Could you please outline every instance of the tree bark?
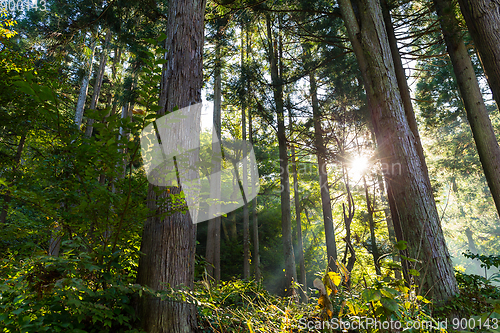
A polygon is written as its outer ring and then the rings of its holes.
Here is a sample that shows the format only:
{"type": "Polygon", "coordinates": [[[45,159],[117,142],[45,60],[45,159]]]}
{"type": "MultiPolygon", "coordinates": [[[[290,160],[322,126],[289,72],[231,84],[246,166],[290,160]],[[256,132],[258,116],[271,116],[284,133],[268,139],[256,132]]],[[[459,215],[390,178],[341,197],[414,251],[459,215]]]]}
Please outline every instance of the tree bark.
{"type": "MultiPolygon", "coordinates": [[[[182,285],[193,288],[195,244],[196,229],[189,213],[172,212],[169,204],[157,205],[160,197],[169,199],[172,195],[181,193],[181,187],[170,187],[168,192],[165,187],[150,185],[148,192],[148,206],[153,214],[147,220],[144,227],[141,251],[144,255],[140,258],[138,272],[137,282],[156,290],[161,290],[169,287],[178,288],[182,285]],[[164,216],[169,210],[171,213],[164,216]]],[[[202,59],[204,39],[204,21],[205,1],[185,0],[177,0],[169,3],[166,36],[167,62],[164,67],[160,99],[160,115],[174,111],[174,107],[182,108],[201,102],[201,90],[203,81],[202,70],[202,59]]],[[[138,311],[144,329],[150,333],[163,332],[167,333],[196,332],[196,307],[192,304],[149,297],[141,298],[138,311]]],[[[201,121],[195,117],[194,121],[201,121]]]]}
{"type": "Polygon", "coordinates": [[[438,14],[442,30],[457,81],[458,87],[466,110],[467,118],[469,122],[476,145],[478,153],[485,175],[487,181],[499,215],[500,215],[500,150],[482,95],[474,70],[471,60],[466,47],[462,39],[458,21],[454,13],[454,6],[450,0],[433,0],[438,14]]]}
{"type": "MultiPolygon", "coordinates": [[[[257,195],[252,201],[252,215],[253,237],[253,258],[255,279],[258,283],[261,279],[260,262],[259,236],[259,232],[257,210],[257,195]]],[[[249,113],[249,140],[252,147],[254,143],[253,136],[252,115],[252,111],[250,108],[249,113]]],[[[252,181],[252,193],[255,193],[256,189],[255,183],[256,182],[252,181]]],[[[252,179],[257,178],[257,175],[253,173],[252,175],[252,179]]],[[[252,168],[252,172],[254,172],[254,168],[252,168]]]]}
{"type": "Polygon", "coordinates": [[[393,59],[390,48],[380,3],[375,0],[356,0],[360,14],[359,25],[349,0],[339,0],[342,15],[345,20],[349,36],[359,62],[367,94],[372,123],[376,136],[378,147],[378,157],[383,165],[384,175],[392,193],[391,212],[398,214],[403,233],[402,238],[407,241],[410,256],[420,260],[415,269],[421,270],[419,285],[422,289],[422,293],[430,296],[438,303],[448,300],[458,292],[451,261],[443,235],[430,183],[416,147],[416,142],[407,120],[396,77],[393,59]]]}
{"type": "MultiPolygon", "coordinates": [[[[243,249],[244,253],[243,274],[244,279],[250,279],[250,251],[249,214],[248,203],[245,202],[243,209],[243,249]]],[[[247,106],[245,92],[242,90],[240,98],[241,102],[242,130],[242,140],[246,141],[247,138],[246,117],[247,106]]],[[[241,79],[243,84],[245,67],[244,48],[244,38],[246,26],[243,26],[241,32],[241,79]]],[[[247,169],[248,167],[246,157],[243,161],[243,177],[242,182],[243,188],[248,188],[247,169]]],[[[245,143],[243,146],[243,156],[247,156],[246,145],[245,143]]]]}
{"type": "Polygon", "coordinates": [[[377,275],[381,275],[381,272],[378,260],[379,260],[379,254],[376,242],[375,229],[375,224],[373,216],[374,214],[374,208],[372,203],[370,197],[367,184],[365,175],[363,175],[363,181],[365,192],[366,203],[369,222],[370,236],[371,240],[372,254],[374,262],[375,269],[377,275]]]}
{"type": "Polygon", "coordinates": [[[91,75],[92,75],[93,62],[94,58],[96,45],[97,43],[97,39],[93,39],[91,47],[91,55],[89,60],[85,64],[84,68],[86,71],[84,74],[77,103],[75,114],[75,123],[78,129],[79,129],[82,123],[83,116],[86,99],[88,91],[88,87],[91,75]]]}
{"type": "MultiPolygon", "coordinates": [[[[300,273],[298,282],[303,286],[300,291],[300,295],[302,302],[307,303],[308,298],[307,295],[307,289],[305,263],[303,244],[302,227],[301,218],[300,195],[298,184],[298,177],[296,163],[295,147],[292,143],[291,149],[292,167],[294,187],[294,197],[296,220],[297,242],[297,247],[296,251],[298,257],[300,273]]],[[[292,120],[290,116],[290,123],[292,123],[292,120]]]]}
{"type": "Polygon", "coordinates": [[[276,105],[278,132],[277,134],[278,138],[280,165],[281,197],[281,204],[282,234],[285,263],[285,294],[290,295],[295,295],[296,291],[292,286],[292,281],[297,281],[295,260],[292,242],[291,221],[290,193],[289,174],[288,166],[287,143],[284,120],[284,114],[283,91],[282,80],[278,68],[278,45],[275,49],[272,36],[273,37],[270,14],[266,13],[268,52],[275,105],[276,105]]]}
{"type": "Polygon", "coordinates": [[[464,17],[478,53],[485,73],[494,98],[500,108],[500,3],[496,0],[459,0],[461,11],[464,17]]]}
{"type": "MultiPolygon", "coordinates": [[[[217,284],[220,282],[220,264],[221,216],[218,216],[208,221],[207,245],[206,252],[206,262],[207,260],[206,270],[209,277],[217,284]]],[[[214,85],[214,111],[213,120],[215,132],[219,141],[221,138],[221,91],[222,87],[221,78],[221,72],[220,37],[220,26],[217,33],[215,49],[215,61],[216,61],[214,73],[215,80],[214,85]]],[[[210,181],[214,183],[210,185],[211,190],[218,190],[218,193],[214,193],[210,197],[220,198],[220,194],[221,178],[218,172],[221,168],[221,161],[215,160],[214,172],[211,176],[210,181]]],[[[220,152],[220,146],[215,144],[212,148],[215,152],[220,152]]]]}
{"type": "MultiPolygon", "coordinates": [[[[108,28],[103,46],[102,51],[99,68],[97,74],[96,80],[94,84],[94,89],[90,106],[90,109],[94,110],[96,109],[100,93],[104,76],[105,69],[107,61],[109,45],[111,40],[111,30],[108,28]]],[[[94,119],[89,118],[87,121],[86,131],[85,135],[88,137],[92,137],[94,119]]]]}
{"type": "Polygon", "coordinates": [[[312,101],[315,145],[318,164],[319,181],[323,216],[327,251],[327,260],[328,270],[335,272],[337,271],[336,260],[337,262],[337,251],[331,204],[330,192],[329,192],[327,167],[326,158],[327,150],[324,143],[321,122],[321,113],[319,107],[319,103],[317,95],[317,87],[314,72],[311,72],[309,76],[310,86],[310,92],[312,101]]]}
{"type": "Polygon", "coordinates": [[[396,77],[404,108],[409,127],[414,137],[415,143],[415,147],[424,167],[423,170],[426,174],[426,179],[429,179],[427,167],[423,150],[418,130],[418,127],[412,103],[411,96],[405,72],[397,44],[394,28],[391,18],[387,0],[381,0],[381,6],[389,44],[393,60],[396,77]]]}

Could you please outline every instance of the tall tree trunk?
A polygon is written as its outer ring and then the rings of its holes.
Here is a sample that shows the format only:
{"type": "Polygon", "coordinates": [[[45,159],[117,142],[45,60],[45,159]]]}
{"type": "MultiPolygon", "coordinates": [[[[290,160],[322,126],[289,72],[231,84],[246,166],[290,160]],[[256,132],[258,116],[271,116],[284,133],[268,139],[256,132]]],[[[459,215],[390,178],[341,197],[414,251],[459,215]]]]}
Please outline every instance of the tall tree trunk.
{"type": "MultiPolygon", "coordinates": [[[[385,190],[382,177],[381,175],[377,175],[377,179],[379,188],[381,192],[381,199],[383,203],[384,209],[383,209],[385,217],[388,232],[389,240],[391,244],[396,244],[397,240],[394,223],[391,212],[390,213],[390,208],[385,205],[389,203],[387,199],[383,194],[385,190]]],[[[402,278],[400,270],[395,270],[394,273],[396,279],[400,279],[402,278]]],[[[397,255],[392,256],[393,261],[401,262],[400,256],[397,255]]]]}
{"type": "MultiPolygon", "coordinates": [[[[217,285],[220,281],[220,263],[221,221],[221,216],[218,216],[208,221],[208,231],[207,236],[206,259],[207,263],[206,270],[208,275],[217,285]]],[[[213,124],[218,141],[221,139],[221,91],[222,87],[221,78],[221,74],[220,33],[221,27],[219,27],[217,33],[215,49],[215,61],[216,61],[214,73],[215,80],[214,87],[214,105],[213,124]]],[[[216,191],[216,193],[211,193],[211,197],[220,198],[221,175],[217,172],[221,170],[221,164],[219,160],[216,160],[212,162],[215,164],[214,171],[210,177],[211,187],[210,185],[211,191],[216,191]]],[[[215,143],[212,147],[215,153],[220,153],[220,146],[215,143]]]]}
{"type": "Polygon", "coordinates": [[[436,302],[446,301],[456,294],[458,290],[451,261],[442,231],[436,206],[425,170],[417,150],[415,139],[408,123],[395,74],[394,63],[389,44],[380,3],[375,0],[356,0],[360,15],[359,19],[360,27],[349,0],[339,0],[343,17],[362,72],[368,99],[372,123],[376,136],[378,147],[378,157],[385,166],[384,173],[388,187],[392,193],[391,212],[398,215],[403,234],[403,239],[407,241],[410,256],[420,260],[415,269],[421,270],[419,285],[422,287],[423,294],[429,294],[436,302]]]}
{"type": "Polygon", "coordinates": [[[369,222],[370,235],[372,248],[372,254],[374,262],[375,269],[377,275],[381,275],[381,272],[378,260],[379,260],[379,254],[376,241],[375,231],[374,212],[374,208],[372,203],[370,197],[367,184],[365,175],[363,175],[363,181],[365,192],[366,203],[369,222]]]}
{"type": "Polygon", "coordinates": [[[496,139],[494,131],[486,109],[480,88],[474,70],[471,60],[466,47],[462,39],[458,21],[454,13],[454,6],[450,0],[433,0],[440,20],[442,30],[457,81],[459,90],[463,101],[478,153],[488,184],[498,212],[500,217],[500,148],[496,139]]]}
{"type": "Polygon", "coordinates": [[[490,87],[498,107],[500,107],[500,14],[500,3],[496,0],[459,0],[460,7],[477,50],[490,87]]]}
{"type": "MultiPolygon", "coordinates": [[[[294,187],[294,195],[295,211],[296,217],[297,247],[296,251],[298,257],[300,273],[298,282],[303,286],[300,291],[300,295],[302,302],[307,303],[308,298],[307,295],[307,289],[305,263],[303,244],[302,227],[301,218],[300,195],[298,184],[298,178],[296,162],[295,146],[292,143],[291,149],[292,167],[294,187]]],[[[292,120],[290,116],[290,124],[292,124],[292,120]]]]}
{"type": "MultiPolygon", "coordinates": [[[[253,257],[255,280],[259,283],[261,279],[260,262],[259,236],[259,232],[257,210],[257,196],[255,196],[252,201],[252,216],[253,238],[253,257]]],[[[252,109],[250,108],[248,113],[249,121],[249,140],[252,147],[254,143],[253,136],[253,126],[252,109]]],[[[251,168],[252,172],[251,176],[252,182],[252,193],[256,193],[256,188],[254,179],[255,179],[259,176],[255,172],[255,168],[251,168]]],[[[249,34],[247,29],[247,57],[251,52],[251,48],[249,34]]],[[[250,80],[247,79],[247,91],[250,96],[250,80]]]]}
{"type": "Polygon", "coordinates": [[[295,295],[296,291],[292,286],[292,281],[297,281],[295,260],[292,242],[290,194],[289,173],[288,166],[287,143],[284,120],[283,86],[282,79],[278,70],[278,49],[280,45],[275,49],[273,41],[272,24],[270,14],[266,13],[268,52],[275,105],[276,105],[278,132],[277,134],[278,138],[280,165],[281,197],[281,204],[282,234],[285,262],[285,293],[288,295],[295,295]]]}
{"type": "Polygon", "coordinates": [[[84,73],[81,86],[76,108],[75,115],[75,123],[78,129],[81,126],[83,117],[85,104],[88,91],[88,87],[90,79],[92,75],[93,63],[97,42],[97,38],[92,38],[91,51],[91,55],[87,62],[85,63],[84,68],[84,73]]]}
{"type": "MultiPolygon", "coordinates": [[[[248,204],[246,201],[243,207],[243,249],[244,253],[243,274],[244,279],[250,279],[250,251],[249,213],[248,204]]],[[[242,128],[242,140],[246,141],[247,137],[246,118],[247,105],[245,93],[242,89],[240,98],[241,102],[242,128]]],[[[244,54],[244,42],[245,30],[248,30],[246,25],[242,27],[241,36],[241,76],[242,86],[245,79],[246,69],[244,54]]],[[[243,161],[243,177],[242,182],[243,188],[248,188],[247,170],[248,168],[246,157],[243,161]]],[[[247,147],[245,143],[243,146],[243,156],[247,156],[247,147]]]]}
{"type": "MultiPolygon", "coordinates": [[[[145,223],[141,247],[142,256],[139,262],[137,282],[156,290],[164,289],[168,285],[174,288],[184,285],[188,288],[193,288],[196,229],[189,213],[174,212],[170,214],[165,214],[165,205],[158,206],[158,197],[169,198],[171,194],[180,194],[181,187],[170,187],[168,192],[165,187],[150,185],[148,192],[148,206],[152,213],[145,223]]],[[[162,89],[160,97],[161,105],[160,115],[172,112],[175,107],[182,108],[201,102],[201,90],[203,81],[202,70],[202,60],[204,37],[204,21],[205,1],[177,0],[169,3],[166,36],[167,62],[164,67],[162,79],[162,89]]],[[[163,332],[174,333],[196,331],[196,306],[188,303],[164,300],[152,297],[145,297],[140,299],[139,314],[143,327],[149,333],[163,332]]],[[[198,114],[193,121],[200,121],[198,114]]]]}
{"type": "Polygon", "coordinates": [[[415,139],[415,147],[424,167],[423,170],[426,174],[426,179],[429,178],[423,150],[418,130],[418,127],[411,99],[411,96],[405,72],[397,44],[397,41],[388,5],[388,0],[381,0],[381,4],[383,16],[388,38],[391,54],[393,59],[397,82],[403,103],[404,108],[409,127],[415,139]]]}
{"type": "MultiPolygon", "coordinates": [[[[94,84],[94,89],[92,98],[90,106],[90,109],[94,110],[96,109],[100,93],[104,76],[105,69],[108,58],[108,52],[109,46],[111,39],[112,34],[110,29],[108,28],[102,50],[99,68],[97,74],[96,80],[94,84]]],[[[88,137],[92,137],[94,119],[89,118],[87,121],[86,131],[85,135],[88,137]]]]}
{"type": "Polygon", "coordinates": [[[319,178],[321,199],[326,241],[327,253],[327,260],[328,270],[335,272],[337,271],[336,260],[337,262],[337,252],[335,234],[332,212],[331,201],[328,182],[327,164],[326,160],[327,150],[324,143],[321,122],[321,115],[317,93],[317,87],[314,72],[311,72],[309,76],[310,86],[310,91],[312,102],[313,111],[314,133],[316,152],[318,164],[319,178]]]}

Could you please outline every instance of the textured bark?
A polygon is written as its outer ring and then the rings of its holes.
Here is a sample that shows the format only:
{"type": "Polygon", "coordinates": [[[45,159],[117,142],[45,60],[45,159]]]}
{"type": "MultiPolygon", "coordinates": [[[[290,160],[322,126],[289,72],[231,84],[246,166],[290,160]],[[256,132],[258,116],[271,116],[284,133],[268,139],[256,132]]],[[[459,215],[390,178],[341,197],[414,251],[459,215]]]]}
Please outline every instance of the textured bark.
{"type": "Polygon", "coordinates": [[[397,41],[388,6],[387,0],[381,0],[382,11],[392,57],[393,58],[394,66],[397,82],[403,103],[404,108],[409,127],[414,137],[415,143],[415,147],[424,167],[423,170],[426,174],[426,179],[429,179],[428,172],[425,160],[423,149],[418,131],[418,127],[411,99],[411,95],[407,81],[405,72],[397,44],[397,41]]]}
{"type": "Polygon", "coordinates": [[[461,11],[464,17],[478,53],[490,87],[498,107],[500,107],[500,2],[497,0],[459,0],[461,11]]]}
{"type": "Polygon", "coordinates": [[[327,150],[324,143],[323,137],[323,133],[321,125],[321,113],[319,107],[319,103],[317,95],[317,87],[314,72],[311,72],[309,76],[310,86],[310,92],[312,101],[314,129],[314,135],[317,159],[318,163],[319,179],[322,209],[324,223],[327,253],[327,260],[328,270],[336,272],[337,268],[336,264],[337,258],[337,252],[334,227],[333,222],[330,193],[329,190],[326,158],[327,150]]]}
{"type": "Polygon", "coordinates": [[[281,197],[281,204],[282,234],[285,263],[285,293],[288,295],[295,295],[296,291],[292,287],[292,281],[297,281],[296,272],[295,260],[292,242],[291,220],[290,191],[288,163],[287,146],[287,140],[285,131],[283,93],[282,80],[278,68],[278,57],[279,45],[273,42],[273,37],[270,14],[266,13],[266,19],[267,31],[268,53],[274,97],[277,115],[278,138],[280,165],[281,197]]]}
{"type": "Polygon", "coordinates": [[[96,40],[94,39],[91,46],[91,55],[89,60],[85,64],[84,68],[85,72],[83,77],[79,95],[76,108],[75,115],[75,123],[78,129],[81,126],[83,117],[85,104],[88,91],[88,87],[93,67],[93,61],[95,53],[96,44],[96,40]]]}
{"type": "MultiPolygon", "coordinates": [[[[500,216],[500,149],[484,103],[479,85],[469,56],[465,45],[462,39],[458,21],[454,13],[454,6],[450,0],[434,0],[435,5],[440,21],[448,52],[452,62],[459,89],[467,114],[480,159],[497,211],[500,216]]],[[[498,1],[484,0],[460,0],[462,11],[480,56],[491,89],[498,106],[500,101],[500,67],[499,63],[500,51],[500,37],[498,33],[500,29],[500,5],[498,1]]]]}
{"type": "MultiPolygon", "coordinates": [[[[220,280],[220,265],[221,217],[218,216],[208,221],[208,231],[207,236],[206,259],[207,263],[206,270],[208,275],[217,285],[220,280]]],[[[220,44],[219,42],[220,38],[219,31],[215,47],[216,63],[214,73],[215,82],[214,87],[214,111],[213,120],[215,133],[220,141],[221,135],[221,79],[220,44]]],[[[220,193],[221,179],[220,174],[216,172],[221,169],[221,163],[217,159],[214,163],[214,173],[211,175],[210,182],[214,184],[210,186],[211,190],[218,190],[217,193],[211,193],[211,197],[220,197],[220,193]]],[[[220,145],[213,145],[212,149],[219,152],[220,145]]]]}
{"type": "MultiPolygon", "coordinates": [[[[111,30],[108,29],[106,35],[101,55],[100,63],[95,83],[94,84],[94,89],[90,105],[90,109],[94,110],[96,109],[100,93],[104,76],[105,69],[107,61],[109,45],[111,40],[111,30]]],[[[94,119],[89,118],[87,121],[86,131],[85,135],[88,137],[92,137],[94,119]]]]}
{"type": "Polygon", "coordinates": [[[375,0],[356,0],[360,15],[358,24],[349,0],[340,0],[341,11],[346,23],[348,33],[357,57],[360,63],[368,99],[372,123],[376,136],[378,147],[378,157],[385,167],[384,176],[392,194],[391,212],[397,214],[401,225],[403,239],[407,241],[410,256],[420,260],[415,268],[421,271],[419,284],[422,289],[422,293],[428,295],[439,303],[447,300],[458,292],[451,261],[442,232],[438,214],[427,175],[417,150],[415,139],[408,123],[400,94],[380,3],[375,0]]]}
{"type": "MultiPolygon", "coordinates": [[[[174,288],[184,285],[188,288],[193,287],[196,227],[192,222],[189,213],[174,212],[165,216],[165,212],[171,210],[170,204],[157,205],[159,197],[171,198],[165,188],[150,185],[148,193],[148,206],[152,213],[145,223],[141,248],[142,256],[139,263],[137,282],[156,290],[165,289],[167,284],[174,288]]],[[[166,36],[167,61],[163,74],[160,101],[164,101],[160,114],[171,113],[175,106],[182,108],[201,102],[202,74],[202,58],[204,38],[204,19],[205,1],[185,0],[169,2],[166,36]]],[[[196,331],[196,307],[192,304],[163,300],[151,297],[144,297],[140,299],[138,312],[144,329],[148,332],[164,332],[172,333],[196,331]]],[[[169,187],[170,193],[177,194],[181,192],[181,187],[169,187]]],[[[192,121],[200,121],[198,114],[192,121]]]]}

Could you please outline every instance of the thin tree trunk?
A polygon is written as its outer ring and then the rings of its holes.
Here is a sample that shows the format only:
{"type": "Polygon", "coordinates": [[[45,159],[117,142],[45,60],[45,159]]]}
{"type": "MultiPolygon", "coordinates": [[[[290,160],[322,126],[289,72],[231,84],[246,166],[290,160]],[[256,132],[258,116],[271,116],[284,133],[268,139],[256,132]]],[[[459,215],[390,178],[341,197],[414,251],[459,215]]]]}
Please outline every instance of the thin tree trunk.
{"type": "MultiPolygon", "coordinates": [[[[252,201],[252,215],[253,237],[253,258],[254,268],[255,280],[259,282],[261,280],[260,261],[259,236],[259,232],[257,210],[257,197],[256,195],[252,201]]],[[[250,108],[249,113],[249,140],[252,147],[254,143],[253,138],[252,112],[250,108]]],[[[252,193],[255,193],[256,189],[255,183],[256,182],[252,181],[252,193]]],[[[252,168],[252,179],[258,178],[254,172],[254,168],[252,168]]]]}
{"type": "MultiPolygon", "coordinates": [[[[388,204],[386,197],[382,194],[385,190],[382,177],[381,175],[377,175],[378,185],[381,192],[381,199],[385,208],[383,209],[387,226],[388,232],[389,240],[391,244],[396,244],[397,240],[394,223],[392,217],[390,210],[391,209],[385,205],[388,204]]],[[[396,279],[400,279],[402,278],[400,270],[395,270],[394,273],[396,279]]],[[[393,261],[401,262],[399,255],[392,256],[393,261]]]]}
{"type": "Polygon", "coordinates": [[[380,3],[375,0],[356,0],[360,14],[361,30],[349,0],[339,0],[342,14],[345,21],[349,36],[359,62],[367,94],[373,127],[376,135],[380,160],[383,164],[385,178],[392,195],[390,203],[393,216],[397,213],[403,232],[402,238],[407,241],[410,256],[419,260],[416,267],[420,272],[419,283],[424,294],[431,296],[436,302],[446,301],[455,295],[458,291],[450,256],[445,242],[432,192],[427,175],[417,150],[414,136],[408,124],[396,77],[393,59],[390,48],[380,3]]]}
{"type": "Polygon", "coordinates": [[[78,129],[79,129],[82,123],[83,116],[86,99],[88,91],[88,87],[90,79],[92,75],[93,63],[97,42],[97,38],[92,40],[91,51],[91,55],[89,59],[85,64],[85,68],[86,72],[84,74],[77,103],[75,114],[75,123],[78,129]]]}
{"type": "Polygon", "coordinates": [[[291,217],[290,196],[290,190],[288,164],[287,143],[284,120],[284,109],[282,80],[278,68],[278,49],[275,49],[272,38],[273,34],[272,31],[270,14],[266,13],[268,52],[275,105],[276,105],[278,132],[277,134],[278,138],[280,165],[281,197],[281,204],[282,234],[285,263],[285,293],[288,295],[295,295],[296,291],[292,286],[292,281],[297,281],[295,260],[292,242],[291,217]]]}
{"type": "MultiPolygon", "coordinates": [[[[253,257],[255,280],[259,283],[261,279],[260,260],[259,237],[259,232],[257,210],[257,197],[256,195],[252,201],[252,215],[253,237],[253,257]]],[[[249,121],[249,140],[252,147],[254,143],[253,136],[253,126],[252,109],[250,108],[248,113],[249,121]]],[[[251,168],[252,172],[251,176],[252,182],[252,193],[256,193],[256,188],[254,179],[255,179],[259,176],[255,172],[255,168],[251,168]]],[[[247,31],[247,55],[248,59],[251,52],[250,37],[248,30],[247,31]]],[[[247,91],[250,95],[250,80],[247,79],[247,91]]]]}
{"type": "MultiPolygon", "coordinates": [[[[307,295],[307,286],[304,254],[303,245],[302,227],[301,218],[300,195],[298,184],[298,176],[297,171],[295,149],[295,147],[292,143],[291,149],[292,167],[294,187],[294,196],[296,219],[297,245],[297,250],[296,248],[300,269],[300,273],[298,282],[302,285],[300,292],[302,302],[307,303],[308,298],[307,295]]],[[[290,118],[290,124],[292,119],[290,118]]]]}
{"type": "MultiPolygon", "coordinates": [[[[153,214],[147,220],[144,227],[141,248],[143,255],[139,262],[137,282],[156,291],[170,287],[177,288],[183,285],[188,288],[193,288],[196,229],[189,213],[175,212],[165,215],[165,211],[170,209],[164,205],[158,206],[158,197],[170,198],[172,194],[180,194],[181,187],[170,187],[168,194],[165,187],[150,185],[148,192],[148,206],[153,214]],[[161,192],[157,197],[156,190],[161,192]]],[[[160,115],[172,112],[175,107],[182,108],[201,102],[201,90],[203,81],[202,70],[202,59],[204,39],[204,21],[205,1],[179,0],[169,3],[166,36],[167,62],[164,67],[160,100],[166,103],[161,105],[160,115]]],[[[141,298],[138,306],[139,314],[143,327],[149,333],[163,332],[167,333],[196,332],[196,306],[185,302],[164,300],[149,296],[141,298]]],[[[193,116],[193,121],[200,121],[200,113],[193,116]]]]}
{"type": "Polygon", "coordinates": [[[500,3],[496,0],[459,0],[461,11],[464,17],[478,53],[485,73],[494,98],[500,108],[500,14],[500,3]]]}
{"type": "MultiPolygon", "coordinates": [[[[243,209],[243,249],[244,253],[243,274],[244,279],[250,279],[250,246],[249,239],[250,241],[249,222],[249,214],[248,203],[245,202],[243,209]]],[[[247,106],[245,92],[242,92],[242,95],[240,96],[241,102],[242,128],[242,140],[246,141],[247,137],[246,118],[247,106]]],[[[241,79],[243,82],[246,69],[244,54],[244,33],[247,27],[242,27],[241,36],[241,79]]],[[[248,168],[246,157],[243,161],[243,175],[242,183],[244,189],[248,188],[247,170],[248,168]]],[[[245,143],[243,146],[243,155],[245,158],[247,154],[247,147],[245,143]]]]}
{"type": "Polygon", "coordinates": [[[462,39],[458,21],[454,13],[454,6],[450,0],[434,0],[435,5],[440,21],[449,56],[451,60],[461,96],[466,110],[467,116],[473,135],[480,160],[493,198],[498,212],[500,216],[500,150],[482,95],[467,49],[462,39]]]}
{"type": "MultiPolygon", "coordinates": [[[[94,89],[92,98],[90,106],[90,109],[94,110],[96,109],[100,93],[104,76],[105,69],[107,61],[109,44],[110,44],[112,34],[110,29],[108,28],[106,35],[105,40],[102,51],[99,68],[97,74],[96,80],[94,84],[94,89]]],[[[94,119],[89,118],[87,121],[86,131],[85,135],[88,137],[92,137],[94,119]]]]}
{"type": "MultiPolygon", "coordinates": [[[[220,268],[221,216],[218,216],[208,221],[207,245],[206,252],[206,262],[207,260],[206,270],[209,277],[217,284],[220,282],[220,268]]],[[[222,90],[221,75],[220,34],[220,27],[217,33],[215,49],[216,60],[214,75],[215,79],[214,90],[214,107],[213,124],[218,141],[221,139],[221,88],[222,90]]],[[[214,171],[210,178],[211,185],[210,187],[211,191],[216,191],[215,193],[211,193],[211,198],[220,198],[221,175],[217,172],[221,170],[221,164],[219,160],[214,160],[214,171]]],[[[212,147],[215,153],[220,153],[220,146],[215,143],[212,147]]]]}
{"type": "Polygon", "coordinates": [[[314,72],[311,72],[309,76],[310,86],[310,92],[312,100],[315,144],[318,165],[320,190],[325,233],[327,252],[327,260],[328,270],[335,272],[337,271],[336,260],[337,262],[337,251],[331,204],[331,201],[328,182],[327,164],[326,160],[327,150],[324,143],[321,122],[321,113],[319,107],[319,103],[317,95],[317,87],[314,72]]]}
{"type": "Polygon", "coordinates": [[[370,235],[372,248],[372,254],[374,262],[375,269],[377,275],[381,275],[381,272],[378,260],[379,260],[379,254],[376,241],[375,230],[375,224],[373,216],[374,210],[370,197],[367,184],[365,175],[363,175],[363,181],[365,192],[366,203],[369,222],[370,235]]]}

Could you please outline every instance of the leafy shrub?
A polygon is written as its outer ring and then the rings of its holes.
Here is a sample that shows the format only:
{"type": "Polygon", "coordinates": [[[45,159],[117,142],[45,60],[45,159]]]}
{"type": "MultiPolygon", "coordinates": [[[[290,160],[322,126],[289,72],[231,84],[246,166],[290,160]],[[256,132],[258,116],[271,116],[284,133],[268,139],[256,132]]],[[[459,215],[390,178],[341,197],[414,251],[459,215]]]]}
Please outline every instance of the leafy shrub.
{"type": "Polygon", "coordinates": [[[123,270],[123,262],[127,256],[122,252],[105,252],[93,257],[86,253],[80,253],[70,250],[61,257],[39,256],[27,259],[18,264],[13,254],[2,263],[2,276],[7,276],[0,284],[0,326],[4,327],[10,332],[137,332],[135,312],[131,301],[133,296],[141,287],[128,282],[123,270]]]}

